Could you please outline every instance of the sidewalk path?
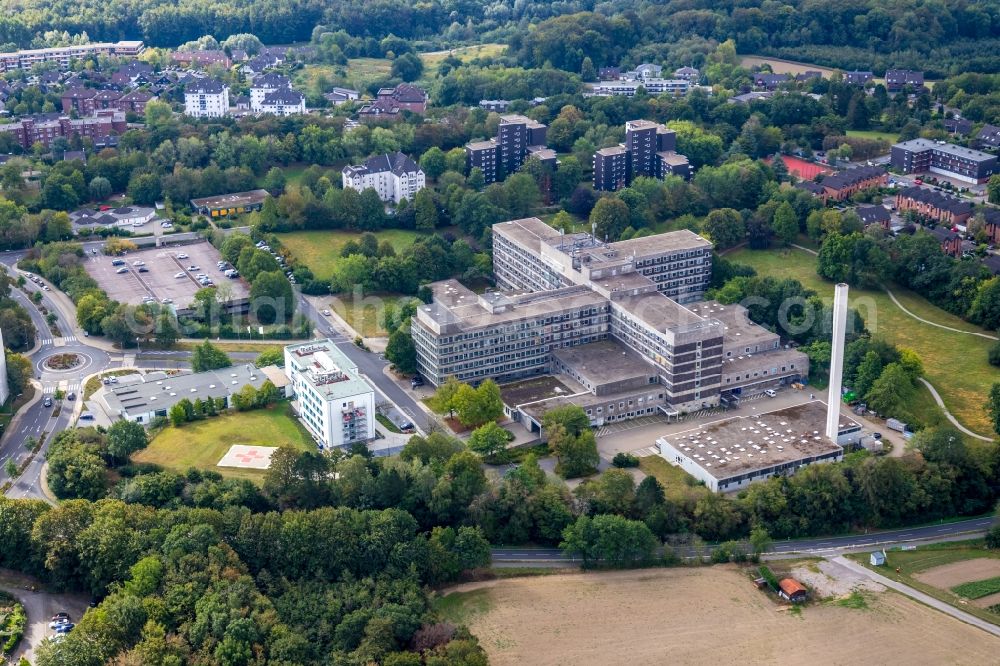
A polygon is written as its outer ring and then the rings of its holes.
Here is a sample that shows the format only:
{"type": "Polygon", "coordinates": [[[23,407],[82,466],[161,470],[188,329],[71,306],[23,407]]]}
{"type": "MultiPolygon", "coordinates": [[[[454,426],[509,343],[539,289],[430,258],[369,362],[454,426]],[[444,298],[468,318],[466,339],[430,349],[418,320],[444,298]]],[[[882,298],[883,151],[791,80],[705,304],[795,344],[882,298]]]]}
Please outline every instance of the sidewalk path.
{"type": "Polygon", "coordinates": [[[842,556],[835,556],[832,561],[906,595],[924,604],[949,615],[961,621],[981,629],[996,636],[1000,637],[1000,627],[974,616],[902,583],[896,582],[842,556]]]}
{"type": "Polygon", "coordinates": [[[883,286],[883,288],[896,306],[903,312],[910,317],[925,324],[946,330],[959,333],[976,336],[992,340],[1000,340],[997,336],[984,333],[963,330],[940,324],[923,318],[916,315],[905,308],[898,300],[888,287],[883,286]]]}
{"type": "Polygon", "coordinates": [[[942,399],[933,385],[929,383],[926,379],[922,377],[916,378],[927,387],[935,401],[949,421],[958,429],[965,434],[982,441],[993,442],[992,438],[980,435],[970,430],[961,424],[947,409],[942,399]]]}

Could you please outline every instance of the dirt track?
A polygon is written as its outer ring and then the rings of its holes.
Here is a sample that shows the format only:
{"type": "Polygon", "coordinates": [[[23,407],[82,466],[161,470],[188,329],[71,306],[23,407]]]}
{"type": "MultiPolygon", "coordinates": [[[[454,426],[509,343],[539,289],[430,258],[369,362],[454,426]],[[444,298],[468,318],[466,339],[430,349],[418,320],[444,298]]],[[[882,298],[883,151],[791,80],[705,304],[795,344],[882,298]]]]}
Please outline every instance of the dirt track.
{"type": "Polygon", "coordinates": [[[831,604],[811,604],[797,617],[754,588],[747,576],[733,566],[707,568],[654,570],[533,577],[461,586],[458,591],[485,590],[476,594],[479,611],[465,618],[489,654],[492,664],[569,664],[576,666],[613,664],[828,663],[918,663],[980,664],[997,663],[1000,643],[993,637],[892,592],[867,594],[868,609],[850,609],[831,604]]]}

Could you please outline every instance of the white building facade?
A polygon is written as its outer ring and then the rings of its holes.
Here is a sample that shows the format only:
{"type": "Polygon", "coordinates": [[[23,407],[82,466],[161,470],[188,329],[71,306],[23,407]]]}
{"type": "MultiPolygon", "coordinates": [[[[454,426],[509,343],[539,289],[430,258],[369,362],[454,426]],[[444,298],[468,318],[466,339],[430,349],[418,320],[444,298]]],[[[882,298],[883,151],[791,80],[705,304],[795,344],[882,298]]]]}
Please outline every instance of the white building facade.
{"type": "Polygon", "coordinates": [[[197,118],[217,118],[227,116],[229,109],[229,88],[220,82],[213,79],[206,78],[185,85],[185,115],[197,118]]]}
{"type": "Polygon", "coordinates": [[[295,397],[295,408],[302,423],[317,441],[321,449],[348,446],[355,443],[373,440],[375,436],[375,403],[374,390],[359,373],[356,365],[328,339],[284,347],[285,373],[290,380],[295,397]]]}
{"type": "Polygon", "coordinates": [[[425,174],[413,160],[401,152],[391,153],[370,158],[362,165],[349,166],[342,171],[343,186],[360,192],[370,188],[375,190],[382,201],[398,204],[404,199],[412,201],[417,193],[426,186],[425,174]]]}

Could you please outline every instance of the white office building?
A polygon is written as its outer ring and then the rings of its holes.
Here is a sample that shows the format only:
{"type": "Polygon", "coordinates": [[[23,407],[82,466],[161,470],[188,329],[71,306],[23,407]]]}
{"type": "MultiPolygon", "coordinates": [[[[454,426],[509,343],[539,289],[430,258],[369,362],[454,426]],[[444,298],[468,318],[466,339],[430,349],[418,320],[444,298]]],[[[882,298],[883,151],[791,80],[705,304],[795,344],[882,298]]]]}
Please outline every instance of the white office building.
{"type": "Polygon", "coordinates": [[[361,191],[370,188],[376,190],[381,200],[398,204],[404,199],[412,201],[418,191],[426,187],[425,175],[416,162],[401,152],[370,157],[363,165],[348,166],[342,171],[343,187],[361,191]]]}
{"type": "Polygon", "coordinates": [[[209,78],[205,78],[185,84],[185,115],[197,118],[215,118],[224,117],[229,112],[229,88],[219,81],[209,78]]]}
{"type": "Polygon", "coordinates": [[[373,389],[359,373],[356,365],[336,347],[332,340],[325,339],[284,347],[285,373],[291,382],[295,397],[294,406],[302,423],[323,449],[346,446],[356,442],[367,442],[375,438],[375,399],[373,389]]]}

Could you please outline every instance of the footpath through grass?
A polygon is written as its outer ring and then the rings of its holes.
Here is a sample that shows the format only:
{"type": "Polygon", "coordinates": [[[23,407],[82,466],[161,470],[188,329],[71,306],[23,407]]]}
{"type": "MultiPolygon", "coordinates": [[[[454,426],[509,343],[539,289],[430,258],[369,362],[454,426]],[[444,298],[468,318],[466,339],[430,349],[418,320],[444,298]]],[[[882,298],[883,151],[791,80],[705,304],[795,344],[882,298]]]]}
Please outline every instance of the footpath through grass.
{"type": "Polygon", "coordinates": [[[154,463],[174,472],[183,472],[192,467],[203,470],[216,471],[225,476],[259,481],[266,473],[262,470],[219,467],[216,465],[233,444],[275,447],[287,446],[304,451],[316,450],[316,443],[294,416],[288,403],[280,403],[270,408],[246,412],[229,413],[186,424],[180,427],[168,426],[158,433],[147,448],[132,456],[133,462],[154,463]]]}
{"type": "MultiPolygon", "coordinates": [[[[858,309],[872,332],[899,346],[912,348],[922,359],[926,377],[937,389],[950,412],[964,425],[979,434],[987,435],[992,431],[988,418],[982,406],[993,383],[1000,381],[1000,371],[988,364],[987,357],[992,341],[985,338],[947,330],[915,320],[896,306],[884,291],[863,290],[851,287],[849,303],[858,309]]],[[[754,267],[760,275],[795,279],[824,297],[832,299],[834,285],[816,275],[816,257],[804,251],[792,248],[761,250],[740,249],[725,255],[727,259],[754,267]]],[[[938,308],[919,295],[892,285],[891,290],[908,310],[929,321],[961,330],[990,333],[938,308]]],[[[934,405],[932,401],[922,401],[926,405],[934,405]]],[[[913,413],[922,414],[910,406],[913,413]]]]}

